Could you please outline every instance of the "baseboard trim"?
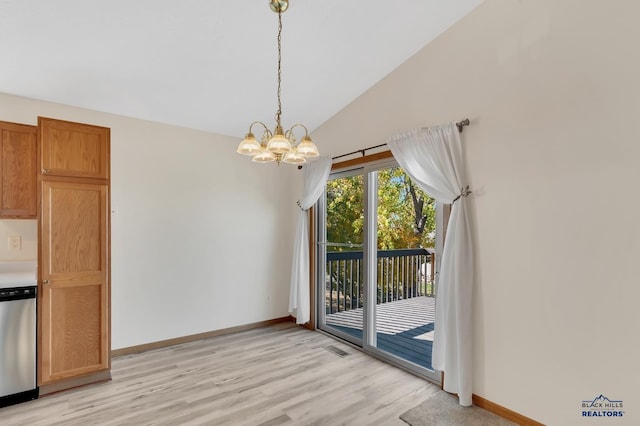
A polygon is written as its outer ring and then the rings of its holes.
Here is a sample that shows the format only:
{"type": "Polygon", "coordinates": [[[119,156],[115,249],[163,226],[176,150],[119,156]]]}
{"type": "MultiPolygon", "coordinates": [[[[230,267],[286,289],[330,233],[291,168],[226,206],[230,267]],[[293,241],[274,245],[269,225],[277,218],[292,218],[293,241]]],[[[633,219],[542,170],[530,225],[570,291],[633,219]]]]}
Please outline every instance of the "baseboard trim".
{"type": "Polygon", "coordinates": [[[111,375],[109,370],[105,370],[99,372],[79,377],[59,381],[50,384],[40,385],[39,390],[39,395],[42,396],[48,395],[65,390],[82,386],[111,380],[111,375]]]}
{"type": "Polygon", "coordinates": [[[111,352],[112,359],[114,357],[134,354],[156,349],[190,342],[214,337],[253,329],[268,326],[279,323],[286,322],[296,322],[292,316],[287,316],[269,320],[261,321],[243,325],[217,330],[175,338],[144,344],[113,350],[111,352]]]}
{"type": "Polygon", "coordinates": [[[543,426],[545,425],[509,409],[477,395],[473,393],[472,398],[473,404],[488,411],[501,417],[516,423],[522,426],[543,426]]]}

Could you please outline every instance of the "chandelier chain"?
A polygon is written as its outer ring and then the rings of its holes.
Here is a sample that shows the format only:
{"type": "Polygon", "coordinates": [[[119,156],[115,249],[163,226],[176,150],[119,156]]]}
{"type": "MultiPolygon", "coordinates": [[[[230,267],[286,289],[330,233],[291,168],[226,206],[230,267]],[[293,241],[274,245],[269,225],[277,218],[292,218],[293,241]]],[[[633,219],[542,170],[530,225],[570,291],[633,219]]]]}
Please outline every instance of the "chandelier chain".
{"type": "Polygon", "coordinates": [[[278,49],[277,66],[277,93],[278,109],[276,115],[276,122],[279,127],[281,126],[281,116],[282,112],[281,97],[281,44],[282,22],[282,14],[280,10],[278,12],[278,26],[277,45],[278,49]]]}

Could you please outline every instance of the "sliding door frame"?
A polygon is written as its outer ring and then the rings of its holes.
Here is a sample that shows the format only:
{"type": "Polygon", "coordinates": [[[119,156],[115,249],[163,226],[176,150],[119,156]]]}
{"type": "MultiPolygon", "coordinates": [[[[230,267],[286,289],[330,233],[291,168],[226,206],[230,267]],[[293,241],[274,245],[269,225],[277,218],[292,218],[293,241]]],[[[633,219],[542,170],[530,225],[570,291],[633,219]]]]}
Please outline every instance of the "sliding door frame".
{"type": "MultiPolygon", "coordinates": [[[[378,195],[377,172],[384,169],[399,166],[389,150],[368,156],[335,164],[333,164],[330,180],[362,174],[363,180],[364,231],[363,242],[363,280],[364,284],[363,311],[363,327],[361,340],[326,324],[325,298],[322,293],[325,289],[326,240],[326,190],[321,197],[314,212],[317,233],[316,234],[315,281],[317,285],[314,291],[315,297],[316,327],[360,347],[366,353],[417,375],[437,384],[441,384],[442,372],[429,370],[377,348],[376,312],[377,302],[376,292],[377,272],[377,223],[378,195]]],[[[441,205],[436,206],[436,288],[443,237],[448,215],[441,205]]]]}
{"type": "MultiPolygon", "coordinates": [[[[365,283],[363,331],[363,339],[362,348],[364,352],[404,369],[437,384],[441,384],[441,371],[432,370],[419,366],[400,357],[389,353],[377,347],[377,320],[376,316],[377,308],[377,259],[378,243],[377,239],[378,185],[378,172],[388,168],[399,167],[397,161],[392,157],[386,159],[370,162],[364,165],[364,194],[365,216],[364,228],[365,232],[364,239],[364,275],[363,279],[365,283]]],[[[442,207],[438,205],[436,209],[436,217],[444,217],[442,207]]],[[[438,243],[440,237],[436,236],[436,247],[443,245],[438,243]]],[[[439,254],[436,250],[436,257],[439,258],[439,254]]]]}
{"type": "MultiPolygon", "coordinates": [[[[327,243],[326,238],[326,213],[327,209],[326,190],[324,190],[317,203],[316,216],[316,248],[317,246],[315,262],[317,266],[314,275],[316,279],[317,286],[313,291],[316,297],[315,306],[316,314],[316,328],[329,333],[360,347],[364,345],[364,325],[366,317],[363,316],[363,338],[360,339],[331,326],[326,323],[325,295],[321,293],[325,292],[326,282],[326,272],[325,268],[326,262],[327,243]]],[[[363,176],[363,182],[366,181],[362,165],[341,170],[330,173],[329,180],[355,176],[363,176]]],[[[365,288],[364,303],[366,303],[366,290],[365,288]]],[[[366,202],[366,200],[363,200],[363,208],[366,202]]],[[[367,229],[362,229],[365,234],[367,229]]],[[[366,279],[363,274],[363,281],[366,279]]]]}

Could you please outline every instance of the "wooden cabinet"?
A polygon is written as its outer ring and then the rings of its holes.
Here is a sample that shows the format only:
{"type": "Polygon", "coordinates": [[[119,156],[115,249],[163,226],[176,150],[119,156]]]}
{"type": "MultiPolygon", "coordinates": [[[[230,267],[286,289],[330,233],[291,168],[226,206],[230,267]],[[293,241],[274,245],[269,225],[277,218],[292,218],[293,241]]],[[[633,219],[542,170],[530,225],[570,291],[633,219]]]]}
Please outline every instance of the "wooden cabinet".
{"type": "Polygon", "coordinates": [[[42,354],[41,375],[42,383],[79,376],[109,368],[109,300],[107,243],[108,237],[108,185],[44,181],[42,185],[42,234],[48,236],[42,243],[42,267],[41,318],[42,354]]]}
{"type": "Polygon", "coordinates": [[[109,148],[110,129],[107,128],[40,117],[38,122],[42,159],[42,175],[89,178],[109,179],[109,148]]]}
{"type": "Polygon", "coordinates": [[[35,219],[37,214],[37,127],[0,121],[0,218],[18,218],[35,219]]]}
{"type": "Polygon", "coordinates": [[[42,153],[42,172],[40,181],[41,211],[39,223],[40,273],[39,324],[39,385],[52,391],[107,378],[110,365],[110,205],[109,162],[109,129],[93,126],[40,118],[39,131],[42,153]]]}

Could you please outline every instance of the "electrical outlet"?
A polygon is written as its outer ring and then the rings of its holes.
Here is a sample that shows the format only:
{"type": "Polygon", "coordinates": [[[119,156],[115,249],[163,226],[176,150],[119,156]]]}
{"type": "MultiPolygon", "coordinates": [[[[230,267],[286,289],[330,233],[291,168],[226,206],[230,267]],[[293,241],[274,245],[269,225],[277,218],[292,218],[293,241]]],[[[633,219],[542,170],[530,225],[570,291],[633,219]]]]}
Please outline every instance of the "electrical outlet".
{"type": "Polygon", "coordinates": [[[20,251],[21,249],[21,237],[19,236],[9,236],[8,241],[8,249],[11,251],[20,251]]]}

